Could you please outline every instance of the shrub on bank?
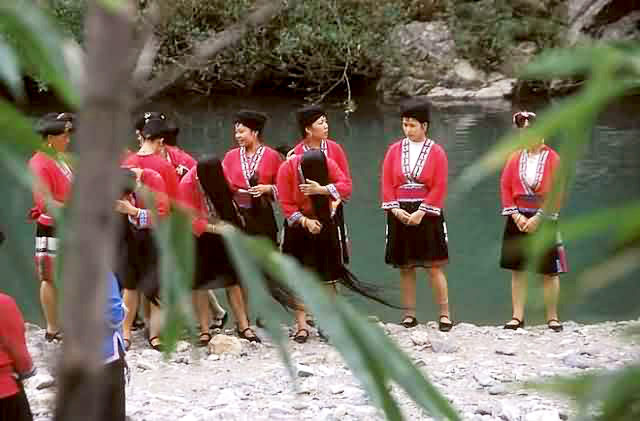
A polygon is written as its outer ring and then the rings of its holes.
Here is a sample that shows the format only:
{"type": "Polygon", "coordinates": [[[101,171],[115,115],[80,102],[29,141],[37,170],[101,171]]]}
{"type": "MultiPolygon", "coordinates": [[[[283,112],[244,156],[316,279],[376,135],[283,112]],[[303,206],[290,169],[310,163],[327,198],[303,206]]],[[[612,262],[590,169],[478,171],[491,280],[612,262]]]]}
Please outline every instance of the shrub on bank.
{"type": "MultiPolygon", "coordinates": [[[[387,37],[393,26],[417,20],[425,21],[435,19],[446,20],[455,35],[457,52],[485,71],[495,71],[505,59],[507,48],[522,40],[534,40],[539,48],[555,45],[558,24],[538,12],[524,13],[507,0],[319,0],[315,1],[299,1],[264,27],[258,29],[239,44],[223,52],[202,68],[190,69],[183,81],[185,87],[204,94],[222,90],[249,92],[259,89],[282,89],[317,97],[343,81],[345,76],[352,80],[374,82],[380,75],[387,37]]],[[[191,53],[192,43],[243,19],[256,0],[174,0],[162,2],[166,18],[155,30],[162,43],[154,67],[155,72],[191,53]]],[[[49,0],[52,12],[65,31],[82,41],[82,21],[88,0],[49,0]]],[[[139,0],[140,9],[143,14],[147,6],[145,0],[139,0]]]]}

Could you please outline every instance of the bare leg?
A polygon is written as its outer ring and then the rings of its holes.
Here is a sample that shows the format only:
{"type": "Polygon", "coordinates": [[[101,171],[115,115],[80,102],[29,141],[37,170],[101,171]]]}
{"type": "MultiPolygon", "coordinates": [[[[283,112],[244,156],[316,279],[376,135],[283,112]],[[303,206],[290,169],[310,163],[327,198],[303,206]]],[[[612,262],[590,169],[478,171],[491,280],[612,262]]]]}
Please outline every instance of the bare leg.
{"type": "Polygon", "coordinates": [[[242,288],[237,285],[226,288],[227,297],[229,302],[237,324],[238,330],[242,331],[249,327],[247,315],[244,300],[242,288]]]}
{"type": "Polygon", "coordinates": [[[219,303],[215,294],[213,290],[207,290],[208,301],[211,312],[214,318],[221,319],[225,315],[226,311],[219,303]]]}
{"type": "Polygon", "coordinates": [[[128,310],[126,314],[125,319],[123,325],[123,338],[127,340],[131,340],[131,329],[137,314],[139,298],[139,294],[137,290],[123,289],[123,300],[124,304],[128,310]]]}
{"type": "Polygon", "coordinates": [[[142,296],[141,299],[142,300],[143,318],[146,326],[148,330],[149,329],[150,323],[150,317],[151,311],[150,302],[146,297],[142,296]]]}
{"type": "Polygon", "coordinates": [[[307,322],[306,313],[304,305],[298,303],[295,313],[296,324],[297,332],[299,335],[300,340],[295,340],[301,343],[305,342],[309,335],[309,330],[310,328],[307,322]],[[305,333],[303,329],[307,331],[305,333]]]}
{"type": "Polygon", "coordinates": [[[410,269],[400,269],[401,281],[402,300],[405,307],[405,316],[410,316],[415,317],[416,313],[416,271],[414,267],[410,269]]]}
{"type": "Polygon", "coordinates": [[[448,298],[448,285],[446,277],[442,268],[440,267],[432,267],[428,269],[435,301],[438,306],[440,311],[439,316],[447,316],[441,319],[448,324],[450,321],[450,314],[448,298]]]}
{"type": "Polygon", "coordinates": [[[560,285],[559,284],[559,277],[556,275],[544,275],[543,278],[544,300],[545,302],[547,320],[559,320],[557,308],[560,285]]]}
{"type": "Polygon", "coordinates": [[[150,338],[157,338],[151,341],[153,346],[154,345],[160,344],[160,340],[157,337],[159,336],[162,328],[163,322],[163,316],[161,308],[152,303],[149,303],[150,305],[149,331],[150,338]]]}
{"type": "Polygon", "coordinates": [[[46,322],[46,331],[53,334],[59,332],[59,326],[57,306],[57,291],[52,282],[42,281],[40,284],[40,299],[46,322]]]}
{"type": "Polygon", "coordinates": [[[207,290],[194,290],[192,293],[192,298],[196,320],[198,321],[200,328],[200,334],[208,333],[209,331],[210,316],[209,309],[209,298],[207,290]]]}
{"type": "MultiPolygon", "coordinates": [[[[526,298],[527,300],[527,274],[522,271],[512,271],[512,317],[521,321],[524,321],[526,298]]],[[[516,325],[517,323],[514,319],[506,324],[516,325]]]]}

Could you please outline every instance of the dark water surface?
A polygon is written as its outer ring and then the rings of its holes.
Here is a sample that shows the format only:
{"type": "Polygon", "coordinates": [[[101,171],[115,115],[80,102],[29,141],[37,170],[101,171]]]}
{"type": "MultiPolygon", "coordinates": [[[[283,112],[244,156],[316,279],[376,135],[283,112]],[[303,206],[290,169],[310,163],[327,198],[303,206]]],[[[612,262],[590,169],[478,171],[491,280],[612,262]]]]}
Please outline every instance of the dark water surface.
{"type": "MultiPolygon", "coordinates": [[[[461,197],[449,198],[445,212],[449,235],[450,263],[446,271],[449,282],[451,307],[454,318],[478,323],[500,323],[510,317],[510,274],[497,266],[504,220],[500,215],[498,174],[494,174],[461,197]]],[[[396,111],[380,109],[372,102],[364,103],[346,122],[339,110],[330,111],[330,137],[344,145],[350,161],[354,185],[353,197],[345,209],[353,246],[351,269],[360,277],[383,285],[389,298],[399,301],[398,273],[384,264],[384,213],[379,208],[379,169],[387,144],[403,135],[396,111]]],[[[602,207],[618,205],[640,197],[640,122],[633,117],[640,109],[640,104],[628,102],[609,109],[600,119],[593,131],[593,140],[584,159],[579,163],[566,208],[561,216],[565,219],[602,207]]],[[[266,128],[265,139],[269,145],[294,144],[299,136],[293,113],[299,102],[282,99],[236,98],[207,102],[158,104],[156,108],[174,115],[181,127],[180,144],[197,157],[207,153],[222,154],[232,146],[232,115],[239,108],[248,107],[267,111],[271,118],[266,128]]],[[[0,169],[2,175],[0,221],[11,240],[0,249],[0,289],[16,296],[29,319],[40,319],[36,285],[33,275],[33,227],[27,223],[26,214],[31,204],[29,192],[11,177],[5,160],[0,169]]],[[[430,137],[443,145],[448,155],[450,185],[475,160],[488,150],[510,127],[511,111],[477,106],[435,108],[430,137]]],[[[640,316],[638,271],[627,276],[623,280],[576,303],[565,296],[560,314],[562,318],[589,321],[636,318],[640,316]]],[[[575,282],[574,276],[592,263],[599,261],[611,247],[611,239],[605,236],[566,244],[572,274],[563,277],[562,283],[569,285],[575,282]]],[[[425,274],[419,273],[418,316],[421,320],[434,319],[437,315],[425,274]]],[[[401,312],[384,308],[377,304],[357,301],[364,311],[388,320],[398,320],[401,312]]],[[[526,318],[532,322],[544,319],[541,309],[532,309],[526,318]]],[[[534,300],[542,292],[533,290],[530,299],[534,300]]],[[[540,285],[533,278],[531,286],[540,285]]]]}

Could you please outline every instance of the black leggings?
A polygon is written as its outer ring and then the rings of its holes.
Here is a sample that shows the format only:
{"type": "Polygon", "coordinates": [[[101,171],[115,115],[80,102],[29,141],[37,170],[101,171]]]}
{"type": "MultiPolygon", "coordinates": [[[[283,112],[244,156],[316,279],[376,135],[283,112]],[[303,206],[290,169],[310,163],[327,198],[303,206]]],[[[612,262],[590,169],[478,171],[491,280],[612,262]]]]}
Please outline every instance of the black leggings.
{"type": "Polygon", "coordinates": [[[0,399],[0,421],[32,421],[33,417],[30,408],[24,389],[20,385],[20,389],[18,393],[14,395],[0,399]]]}

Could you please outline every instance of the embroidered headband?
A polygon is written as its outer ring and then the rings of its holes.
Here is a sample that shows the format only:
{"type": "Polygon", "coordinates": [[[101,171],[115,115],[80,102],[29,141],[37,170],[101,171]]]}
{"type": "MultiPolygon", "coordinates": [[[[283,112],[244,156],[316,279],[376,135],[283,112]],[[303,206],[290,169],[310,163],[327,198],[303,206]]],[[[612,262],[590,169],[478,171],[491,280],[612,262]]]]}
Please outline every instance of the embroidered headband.
{"type": "Polygon", "coordinates": [[[263,113],[255,111],[249,110],[242,110],[237,113],[235,117],[234,124],[241,124],[245,126],[251,130],[261,133],[266,123],[268,117],[263,113]]]}
{"type": "Polygon", "coordinates": [[[71,113],[59,113],[48,113],[41,118],[36,125],[36,130],[41,136],[45,137],[49,135],[59,135],[67,132],[71,132],[75,129],[74,122],[75,116],[71,113]]]}
{"type": "Polygon", "coordinates": [[[430,115],[431,107],[429,101],[423,100],[411,99],[404,103],[401,107],[401,117],[406,118],[415,118],[418,122],[430,124],[430,115]]]}
{"type": "Polygon", "coordinates": [[[522,112],[517,112],[512,116],[513,124],[517,126],[516,127],[520,128],[524,127],[525,121],[533,122],[536,118],[536,114],[532,112],[524,111],[520,111],[522,112]]]}
{"type": "Polygon", "coordinates": [[[311,105],[302,108],[297,111],[296,115],[299,127],[302,135],[306,136],[305,129],[313,124],[317,120],[324,115],[326,118],[326,112],[322,107],[315,105],[311,105]]]}

